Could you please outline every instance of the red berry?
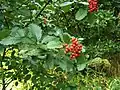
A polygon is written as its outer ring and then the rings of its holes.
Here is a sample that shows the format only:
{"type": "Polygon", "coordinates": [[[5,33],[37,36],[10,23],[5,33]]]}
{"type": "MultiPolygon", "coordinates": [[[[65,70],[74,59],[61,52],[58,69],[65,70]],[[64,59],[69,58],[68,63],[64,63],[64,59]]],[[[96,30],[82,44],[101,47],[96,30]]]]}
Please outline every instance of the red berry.
{"type": "Polygon", "coordinates": [[[67,53],[71,50],[68,48],[66,48],[65,51],[67,53]]]}
{"type": "Polygon", "coordinates": [[[65,47],[66,47],[69,45],[67,44],[62,45],[65,47]]]}
{"type": "Polygon", "coordinates": [[[74,59],[80,56],[80,53],[82,49],[82,44],[79,44],[79,43],[77,38],[72,38],[71,42],[72,40],[72,44],[69,46],[68,44],[64,44],[65,48],[65,53],[71,52],[70,59],[74,59]]]}
{"type": "Polygon", "coordinates": [[[72,42],[76,40],[76,38],[72,38],[72,42]]]}
{"type": "Polygon", "coordinates": [[[98,0],[88,0],[89,6],[88,5],[89,9],[89,12],[97,11],[98,9],[98,0]]]}
{"type": "Polygon", "coordinates": [[[77,57],[81,55],[78,53],[77,53],[76,57],[77,55],[77,57]]]}
{"type": "Polygon", "coordinates": [[[75,47],[77,45],[73,44],[71,46],[75,47]]]}

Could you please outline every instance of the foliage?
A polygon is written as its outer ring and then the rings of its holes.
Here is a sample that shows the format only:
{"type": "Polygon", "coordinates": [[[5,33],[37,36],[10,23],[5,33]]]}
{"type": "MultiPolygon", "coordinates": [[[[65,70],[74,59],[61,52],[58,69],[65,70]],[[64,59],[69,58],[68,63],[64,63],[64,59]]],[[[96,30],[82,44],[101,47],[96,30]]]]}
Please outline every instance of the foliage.
{"type": "MultiPolygon", "coordinates": [[[[80,72],[85,69],[88,63],[89,63],[88,58],[90,55],[90,59],[97,56],[105,56],[112,52],[113,53],[119,52],[120,43],[118,42],[120,38],[119,24],[116,23],[118,17],[113,14],[116,10],[112,9],[111,7],[119,8],[120,7],[112,6],[112,3],[119,4],[111,1],[105,0],[110,3],[106,4],[100,1],[100,10],[95,13],[88,13],[88,5],[87,1],[76,0],[72,1],[60,0],[17,0],[7,0],[9,1],[4,0],[2,1],[0,0],[0,58],[0,77],[2,81],[2,85],[3,85],[2,89],[5,90],[6,88],[12,81],[17,80],[15,84],[17,86],[21,82],[28,83],[26,82],[31,81],[30,90],[46,90],[44,89],[53,90],[65,90],[69,89],[76,90],[79,86],[81,78],[80,72]],[[63,44],[68,43],[66,44],[71,44],[71,40],[73,37],[78,39],[80,43],[87,47],[82,48],[82,52],[80,56],[72,60],[71,61],[68,53],[67,56],[64,52],[63,44]],[[107,8],[107,4],[110,8],[107,8]],[[86,48],[86,53],[85,51],[86,48]]],[[[86,84],[85,80],[85,86],[89,86],[89,79],[86,84]]],[[[98,81],[94,86],[99,85],[98,81]]],[[[89,77],[90,75],[86,77],[85,78],[89,77]]],[[[82,77],[84,78],[84,74],[82,77]]],[[[93,83],[95,82],[90,82],[93,83]]]]}

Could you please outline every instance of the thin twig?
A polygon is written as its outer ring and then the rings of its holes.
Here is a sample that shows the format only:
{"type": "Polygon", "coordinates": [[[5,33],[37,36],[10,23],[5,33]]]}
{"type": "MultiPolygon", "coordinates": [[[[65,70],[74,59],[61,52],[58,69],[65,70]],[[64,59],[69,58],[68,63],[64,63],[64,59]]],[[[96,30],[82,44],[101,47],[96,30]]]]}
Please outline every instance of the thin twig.
{"type": "Polygon", "coordinates": [[[7,88],[9,84],[14,80],[12,79],[6,84],[5,88],[7,88]]]}

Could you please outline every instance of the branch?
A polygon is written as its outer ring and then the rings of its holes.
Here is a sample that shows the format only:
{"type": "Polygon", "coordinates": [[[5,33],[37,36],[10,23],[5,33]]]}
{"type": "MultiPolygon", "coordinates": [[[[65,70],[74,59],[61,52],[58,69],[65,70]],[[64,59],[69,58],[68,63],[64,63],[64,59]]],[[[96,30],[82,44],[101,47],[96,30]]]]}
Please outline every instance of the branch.
{"type": "MultiPolygon", "coordinates": [[[[5,88],[6,90],[5,83],[4,71],[2,71],[2,83],[3,87],[2,90],[5,90],[5,88]]],[[[3,55],[1,61],[1,66],[3,69],[2,61],[4,60],[6,52],[6,48],[4,48],[3,55]]]]}
{"type": "Polygon", "coordinates": [[[42,12],[50,2],[50,0],[49,0],[41,10],[35,18],[38,18],[41,14],[42,12]]]}
{"type": "MultiPolygon", "coordinates": [[[[33,21],[38,18],[46,7],[50,2],[52,0],[48,0],[48,1],[45,5],[37,15],[33,21]]],[[[24,27],[27,27],[30,23],[29,21],[24,27]]]]}

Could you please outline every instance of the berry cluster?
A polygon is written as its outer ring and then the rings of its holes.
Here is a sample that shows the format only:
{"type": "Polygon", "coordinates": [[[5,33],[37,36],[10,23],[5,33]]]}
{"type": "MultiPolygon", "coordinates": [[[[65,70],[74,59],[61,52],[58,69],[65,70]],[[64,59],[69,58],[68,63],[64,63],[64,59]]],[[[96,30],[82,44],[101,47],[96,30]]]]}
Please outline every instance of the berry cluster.
{"type": "Polygon", "coordinates": [[[78,43],[78,39],[76,38],[72,38],[72,44],[70,45],[66,44],[64,45],[65,47],[65,53],[71,52],[70,59],[76,59],[74,58],[79,57],[82,49],[82,44],[80,44],[78,43]]]}
{"type": "Polygon", "coordinates": [[[89,6],[89,12],[97,11],[98,9],[98,0],[88,0],[89,6]]]}

